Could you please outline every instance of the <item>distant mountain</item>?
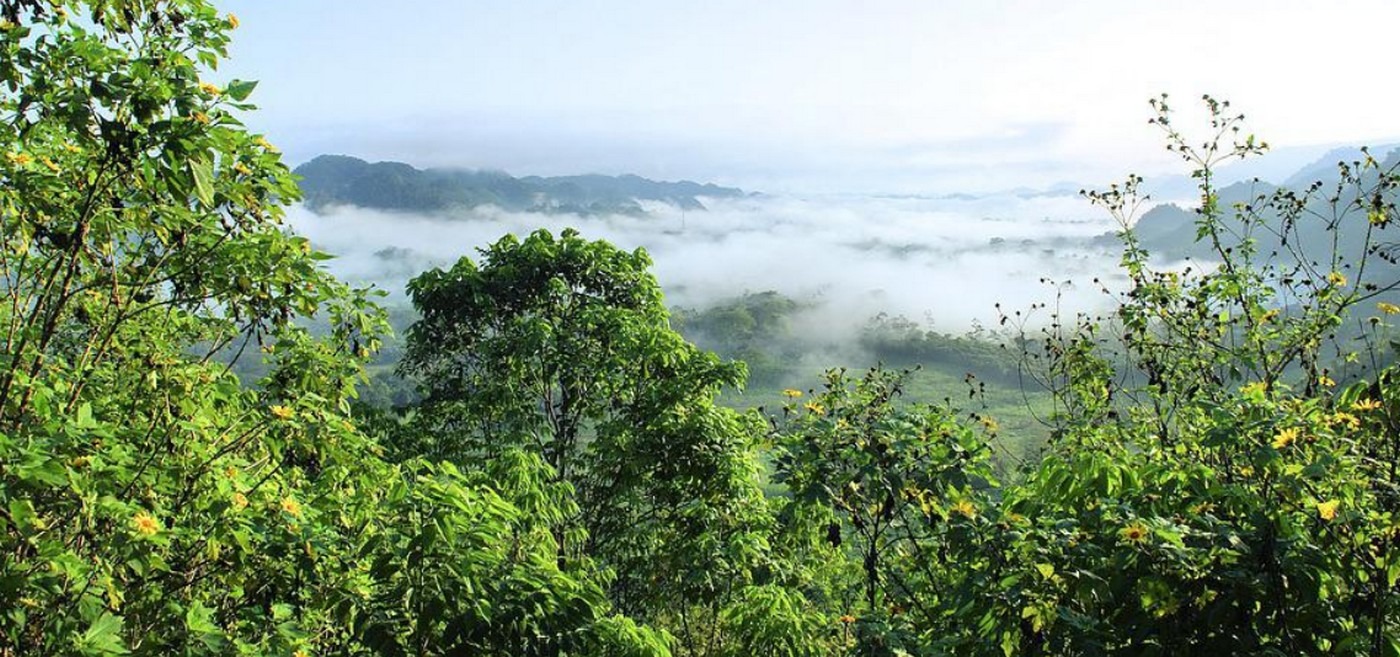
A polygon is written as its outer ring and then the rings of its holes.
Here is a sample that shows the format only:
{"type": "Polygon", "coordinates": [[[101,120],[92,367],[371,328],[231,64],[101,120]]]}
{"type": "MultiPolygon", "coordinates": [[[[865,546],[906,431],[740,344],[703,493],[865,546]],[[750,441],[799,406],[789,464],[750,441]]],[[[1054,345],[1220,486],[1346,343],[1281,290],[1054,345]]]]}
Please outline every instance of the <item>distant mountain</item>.
{"type": "MultiPolygon", "coordinates": [[[[1363,258],[1369,225],[1365,213],[1353,207],[1334,212],[1329,203],[1339,179],[1338,163],[1358,161],[1363,156],[1357,149],[1336,149],[1288,176],[1281,186],[1261,181],[1237,182],[1217,189],[1219,206],[1223,209],[1224,247],[1231,247],[1247,235],[1256,245],[1256,259],[1285,258],[1284,263],[1305,261],[1327,270],[1334,242],[1344,270],[1363,258]],[[1241,206],[1267,207],[1271,198],[1279,194],[1293,194],[1303,199],[1309,186],[1319,182],[1324,186],[1311,196],[1296,220],[1289,223],[1275,213],[1265,213],[1257,224],[1247,227],[1237,220],[1233,208],[1241,206]],[[1286,232],[1288,247],[1282,240],[1286,232]]],[[[1169,259],[1190,258],[1212,260],[1219,258],[1208,241],[1197,241],[1196,211],[1166,202],[1144,213],[1134,226],[1134,231],[1143,246],[1155,255],[1169,259]]],[[[1383,171],[1400,171],[1400,149],[1389,146],[1370,150],[1383,171]]],[[[1400,265],[1387,258],[1369,257],[1375,275],[1400,278],[1400,265]]],[[[1370,235],[1371,242],[1383,241],[1387,253],[1394,249],[1396,238],[1388,232],[1370,235]]],[[[1364,177],[1366,188],[1373,187],[1377,177],[1373,171],[1364,177]]],[[[1342,206],[1356,200],[1352,191],[1341,199],[1342,206]]]]}
{"type": "Polygon", "coordinates": [[[497,171],[442,169],[421,170],[400,162],[370,162],[344,155],[322,155],[296,168],[306,206],[316,212],[333,205],[352,205],[376,209],[427,212],[435,212],[491,205],[514,211],[592,215],[609,214],[646,215],[641,201],[659,201],[689,210],[704,210],[703,198],[729,198],[746,196],[743,190],[687,181],[659,182],[633,175],[612,176],[586,175],[556,177],[531,176],[519,178],[497,171]]]}

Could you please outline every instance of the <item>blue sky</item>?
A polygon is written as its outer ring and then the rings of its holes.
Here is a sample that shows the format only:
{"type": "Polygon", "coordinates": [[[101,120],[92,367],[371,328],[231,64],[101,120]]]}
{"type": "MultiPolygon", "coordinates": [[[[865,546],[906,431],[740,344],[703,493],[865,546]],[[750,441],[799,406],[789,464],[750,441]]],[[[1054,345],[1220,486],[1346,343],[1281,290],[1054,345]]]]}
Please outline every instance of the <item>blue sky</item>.
{"type": "Polygon", "coordinates": [[[1147,122],[1147,98],[1168,91],[1183,110],[1181,125],[1189,125],[1202,92],[1227,98],[1250,116],[1250,128],[1275,145],[1288,147],[1391,141],[1400,136],[1400,91],[1387,74],[1400,2],[1196,1],[1159,2],[837,2],[825,0],[575,1],[502,0],[369,2],[364,0],[215,0],[240,18],[230,61],[216,76],[261,79],[251,123],[284,148],[293,164],[325,151],[430,165],[505,169],[515,174],[622,173],[713,181],[776,192],[946,192],[1108,181],[1131,171],[1154,173],[1175,170],[1147,122]]]}

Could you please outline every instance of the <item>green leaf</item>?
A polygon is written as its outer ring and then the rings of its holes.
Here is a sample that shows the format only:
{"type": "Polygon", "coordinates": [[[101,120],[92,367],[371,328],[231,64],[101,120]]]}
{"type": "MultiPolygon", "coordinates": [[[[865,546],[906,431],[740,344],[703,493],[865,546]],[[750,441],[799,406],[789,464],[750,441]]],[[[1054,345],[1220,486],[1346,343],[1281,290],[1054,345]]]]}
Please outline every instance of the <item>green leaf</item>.
{"type": "Polygon", "coordinates": [[[108,612],[104,612],[82,635],[75,640],[75,648],[80,654],[89,655],[122,655],[130,653],[122,641],[121,634],[123,623],[123,619],[108,612]]]}
{"type": "Polygon", "coordinates": [[[233,80],[227,86],[224,91],[227,96],[235,101],[245,101],[259,82],[253,81],[233,80]]]}
{"type": "Polygon", "coordinates": [[[207,208],[212,208],[214,204],[213,179],[212,162],[206,159],[194,159],[189,162],[190,170],[194,180],[196,196],[200,203],[207,208]]]}

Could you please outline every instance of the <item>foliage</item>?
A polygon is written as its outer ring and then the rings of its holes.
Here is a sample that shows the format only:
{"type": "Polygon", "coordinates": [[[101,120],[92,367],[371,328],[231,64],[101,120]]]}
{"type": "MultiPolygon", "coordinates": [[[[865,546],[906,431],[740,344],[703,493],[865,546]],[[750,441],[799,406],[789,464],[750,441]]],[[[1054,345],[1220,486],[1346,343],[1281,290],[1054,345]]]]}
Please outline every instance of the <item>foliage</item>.
{"type": "Polygon", "coordinates": [[[906,318],[881,314],[872,319],[860,336],[860,344],[882,363],[918,365],[957,371],[1002,384],[1019,385],[1020,379],[1017,358],[1002,346],[997,336],[981,328],[963,335],[948,334],[926,329],[906,318]]]}
{"type": "MultiPolygon", "coordinates": [[[[402,415],[351,407],[387,325],[383,311],[319,267],[326,256],[280,226],[281,208],[299,194],[274,147],[238,122],[254,84],[208,82],[237,23],[200,0],[16,2],[0,3],[0,342],[0,654],[422,654],[656,656],[1298,654],[1399,655],[1400,375],[1389,361],[1392,272],[1385,233],[1396,219],[1397,168],[1364,155],[1326,185],[1275,189],[1227,207],[1212,174],[1219,162],[1262,150],[1224,103],[1206,97],[1211,133],[1201,144],[1178,133],[1165,97],[1154,103],[1170,149],[1189,163],[1202,191],[1193,231],[1209,262],[1162,269],[1133,232],[1139,178],[1088,196],[1122,223],[1124,283],[1111,316],[1052,317],[1038,330],[1017,314],[1023,374],[1043,383],[1055,400],[1047,451],[1002,484],[991,476],[997,422],[947,406],[899,403],[906,375],[875,368],[858,379],[832,369],[818,390],[785,390],[788,402],[773,423],[714,405],[720,390],[744,383],[744,368],[693,346],[673,329],[647,257],[567,232],[504,238],[472,259],[418,276],[409,289],[421,318],[411,327],[402,368],[422,394],[402,415]],[[761,495],[757,449],[766,437],[780,496],[761,495]]],[[[731,343],[778,331],[794,307],[776,295],[757,295],[685,322],[731,343]]],[[[893,320],[876,339],[948,359],[991,360],[979,347],[893,320]]]]}
{"type": "Polygon", "coordinates": [[[791,372],[795,361],[801,358],[805,349],[792,340],[790,334],[790,318],[805,307],[798,302],[773,291],[765,291],[723,301],[703,310],[676,308],[672,321],[678,331],[704,348],[712,349],[723,356],[743,361],[750,370],[750,385],[777,386],[783,377],[791,372]]]}
{"type": "Polygon", "coordinates": [[[645,252],[623,252],[604,242],[589,242],[568,229],[557,238],[541,230],[520,241],[510,235],[483,251],[480,265],[465,257],[448,270],[429,271],[411,281],[409,291],[422,318],[410,328],[403,371],[421,383],[423,402],[395,449],[468,464],[500,457],[502,450],[523,449],[540,456],[577,494],[579,512],[556,522],[553,541],[561,559],[588,556],[611,569],[610,599],[639,618],[666,619],[692,653],[703,643],[690,615],[700,614],[710,626],[726,596],[746,582],[750,569],[763,558],[768,509],[758,487],[755,448],[763,427],[759,419],[714,405],[720,387],[741,384],[745,370],[690,345],[672,329],[645,252]]]}
{"type": "Polygon", "coordinates": [[[932,630],[931,619],[913,612],[921,606],[928,563],[944,550],[944,537],[951,527],[977,518],[986,487],[994,485],[987,462],[989,453],[985,437],[956,421],[952,412],[944,408],[894,404],[901,390],[902,375],[875,368],[854,382],[843,371],[831,370],[821,391],[808,397],[795,390],[784,414],[790,417],[777,436],[776,478],[791,491],[794,505],[815,505],[832,513],[832,520],[822,531],[826,541],[860,564],[860,577],[850,583],[860,594],[827,593],[849,605],[841,614],[855,625],[859,654],[888,654],[896,648],[913,649],[915,635],[932,630]]]}
{"type": "MultiPolygon", "coordinates": [[[[1050,324],[1034,357],[1059,402],[1051,451],[1022,486],[1004,492],[1005,515],[1029,519],[1012,551],[1036,565],[1008,578],[1017,585],[1001,588],[1004,605],[968,602],[984,619],[983,641],[999,638],[1009,653],[1254,654],[1303,653],[1396,654],[1391,561],[1394,425],[1388,420],[1394,375],[1381,372],[1338,395],[1323,350],[1347,314],[1395,285],[1371,278],[1366,260],[1348,262],[1336,244],[1326,258],[1256,260],[1252,229],[1263,231],[1268,215],[1295,221],[1325,205],[1337,231],[1342,222],[1372,245],[1393,216],[1397,176],[1369,161],[1356,170],[1343,169],[1337,193],[1312,199],[1284,190],[1226,210],[1218,201],[1211,169],[1225,158],[1250,156],[1262,147],[1223,103],[1207,98],[1213,135],[1200,147],[1176,132],[1165,97],[1154,104],[1171,149],[1192,165],[1202,193],[1195,232],[1217,257],[1214,267],[1183,272],[1155,269],[1130,229],[1138,179],[1089,196],[1123,222],[1128,289],[1109,324],[1087,317],[1050,324]]],[[[1291,232],[1273,234],[1291,249],[1291,232]]]]}
{"type": "Polygon", "coordinates": [[[549,478],[542,463],[504,459],[489,480],[422,463],[386,464],[348,416],[350,398],[384,326],[383,314],[360,292],[348,289],[319,268],[326,256],[279,226],[282,205],[297,198],[297,188],[275,149],[238,122],[254,84],[204,80],[223,55],[235,20],[198,0],[123,2],[10,2],[0,7],[0,117],[0,290],[0,654],[501,654],[556,654],[564,643],[593,654],[666,655],[665,636],[612,615],[596,569],[524,542],[569,508],[542,488],[522,484],[549,478]],[[256,387],[245,386],[213,354],[248,347],[267,361],[256,387]]]}

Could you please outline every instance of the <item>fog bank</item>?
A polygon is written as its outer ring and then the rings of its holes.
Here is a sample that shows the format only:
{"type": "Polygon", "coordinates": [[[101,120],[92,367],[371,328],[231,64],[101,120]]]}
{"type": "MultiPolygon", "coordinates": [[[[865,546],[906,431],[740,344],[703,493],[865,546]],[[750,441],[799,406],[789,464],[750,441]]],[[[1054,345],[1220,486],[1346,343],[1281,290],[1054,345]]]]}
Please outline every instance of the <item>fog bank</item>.
{"type": "Polygon", "coordinates": [[[290,225],[336,257],[328,266],[348,281],[377,284],[399,300],[407,278],[429,267],[445,266],[508,233],[524,235],[538,228],[577,228],[585,238],[607,240],[623,248],[643,247],[650,253],[670,306],[700,307],[747,292],[772,290],[818,306],[805,330],[831,334],[859,324],[880,311],[929,322],[941,331],[963,331],[977,322],[995,323],[997,302],[1011,310],[1054,299],[1057,290],[1041,280],[1075,283],[1058,287],[1068,308],[1090,309],[1105,301],[1092,279],[1114,277],[1119,253],[1115,242],[1095,238],[1114,228],[1112,221],[1076,196],[998,196],[986,197],[755,197],[727,200],[705,199],[709,210],[685,212],[664,204],[649,205],[650,217],[553,215],[506,212],[491,208],[428,216],[339,207],[318,215],[298,206],[289,210],[290,225]]]}

